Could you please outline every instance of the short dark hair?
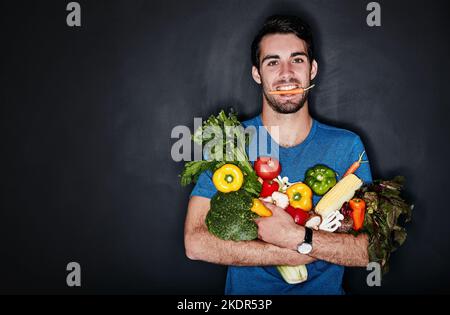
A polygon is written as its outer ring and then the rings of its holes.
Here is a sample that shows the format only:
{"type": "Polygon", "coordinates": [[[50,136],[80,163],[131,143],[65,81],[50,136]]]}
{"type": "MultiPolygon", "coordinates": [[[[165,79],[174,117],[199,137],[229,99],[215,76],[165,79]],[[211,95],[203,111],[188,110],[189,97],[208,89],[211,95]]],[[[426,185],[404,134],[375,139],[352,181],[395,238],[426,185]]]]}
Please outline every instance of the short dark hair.
{"type": "Polygon", "coordinates": [[[274,15],[267,18],[262,27],[257,34],[254,39],[251,46],[251,54],[252,64],[259,69],[260,55],[260,43],[263,37],[270,34],[286,34],[293,33],[299,38],[305,41],[307,45],[307,51],[310,62],[314,59],[314,47],[312,33],[310,26],[298,16],[286,15],[274,15]]]}

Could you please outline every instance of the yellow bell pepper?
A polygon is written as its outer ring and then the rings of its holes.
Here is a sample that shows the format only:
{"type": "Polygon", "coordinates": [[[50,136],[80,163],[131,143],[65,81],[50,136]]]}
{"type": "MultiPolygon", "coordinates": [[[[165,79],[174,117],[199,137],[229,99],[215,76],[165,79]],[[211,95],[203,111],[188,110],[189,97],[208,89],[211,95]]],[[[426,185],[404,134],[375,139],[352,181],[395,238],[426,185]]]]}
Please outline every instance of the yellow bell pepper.
{"type": "Polygon", "coordinates": [[[226,193],[236,191],[240,189],[243,183],[244,176],[242,172],[238,166],[231,164],[225,164],[214,172],[212,180],[215,186],[218,191],[226,193]]]}
{"type": "Polygon", "coordinates": [[[305,211],[310,211],[312,208],[312,196],[313,194],[311,189],[305,184],[301,182],[297,182],[299,183],[294,184],[287,189],[286,193],[289,198],[290,205],[295,208],[299,208],[305,211]]]}
{"type": "Polygon", "coordinates": [[[262,217],[268,217],[272,216],[272,212],[266,207],[265,206],[262,201],[256,198],[254,199],[253,200],[253,204],[251,210],[252,211],[262,217]]]}

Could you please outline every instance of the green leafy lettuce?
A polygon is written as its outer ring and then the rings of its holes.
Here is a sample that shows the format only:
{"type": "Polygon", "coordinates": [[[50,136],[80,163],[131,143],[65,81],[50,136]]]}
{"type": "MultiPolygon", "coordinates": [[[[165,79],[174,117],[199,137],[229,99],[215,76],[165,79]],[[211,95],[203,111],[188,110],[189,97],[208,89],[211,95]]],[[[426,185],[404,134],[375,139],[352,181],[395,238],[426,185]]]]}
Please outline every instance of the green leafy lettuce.
{"type": "Polygon", "coordinates": [[[370,261],[379,263],[382,269],[383,275],[389,271],[389,261],[391,253],[393,252],[405,242],[407,234],[404,224],[411,221],[412,206],[407,203],[400,195],[400,193],[404,185],[404,177],[398,176],[391,180],[375,180],[372,184],[363,187],[355,194],[359,197],[364,199],[366,203],[366,209],[364,225],[361,232],[369,235],[369,244],[368,249],[370,261]]]}
{"type": "Polygon", "coordinates": [[[202,172],[207,171],[213,172],[225,164],[230,163],[237,165],[244,174],[244,183],[242,188],[251,195],[257,197],[261,189],[261,184],[250,162],[245,148],[250,144],[250,135],[244,132],[244,129],[232,110],[228,115],[222,110],[217,116],[212,115],[205,121],[201,127],[196,130],[193,136],[193,141],[198,144],[208,148],[206,159],[198,161],[187,162],[181,174],[181,184],[184,186],[191,183],[195,183],[202,172]],[[220,142],[215,142],[218,138],[224,140],[220,142]]]}

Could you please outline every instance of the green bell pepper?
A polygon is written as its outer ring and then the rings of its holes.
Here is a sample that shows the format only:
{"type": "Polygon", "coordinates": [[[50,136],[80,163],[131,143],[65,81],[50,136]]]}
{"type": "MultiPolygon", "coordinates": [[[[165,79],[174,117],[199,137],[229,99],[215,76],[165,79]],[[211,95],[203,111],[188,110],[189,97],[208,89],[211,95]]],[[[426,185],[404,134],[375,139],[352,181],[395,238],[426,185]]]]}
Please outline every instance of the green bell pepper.
{"type": "Polygon", "coordinates": [[[315,194],[320,196],[323,195],[336,184],[336,175],[335,171],[328,167],[320,164],[308,169],[305,176],[305,182],[312,190],[315,194]]]}

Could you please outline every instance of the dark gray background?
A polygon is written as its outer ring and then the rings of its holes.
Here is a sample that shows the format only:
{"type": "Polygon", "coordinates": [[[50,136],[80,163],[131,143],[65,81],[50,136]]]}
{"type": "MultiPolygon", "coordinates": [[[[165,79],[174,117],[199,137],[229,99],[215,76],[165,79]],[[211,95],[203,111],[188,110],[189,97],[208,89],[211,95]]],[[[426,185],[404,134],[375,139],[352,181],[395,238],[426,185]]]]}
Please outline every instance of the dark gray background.
{"type": "Polygon", "coordinates": [[[450,239],[449,174],[448,166],[449,104],[448,84],[449,64],[449,6],[443,1],[379,1],[382,8],[382,27],[371,28],[366,25],[366,1],[193,1],[97,1],[82,1],[82,28],[71,28],[66,25],[66,1],[2,2],[1,126],[2,143],[0,239],[0,293],[159,293],[206,294],[223,292],[225,267],[187,260],[183,245],[183,225],[190,188],[180,188],[177,177],[183,166],[171,160],[171,129],[177,125],[193,126],[193,116],[205,117],[233,105],[244,120],[260,111],[259,88],[251,79],[249,49],[251,39],[265,16],[276,13],[301,13],[314,27],[318,49],[319,75],[310,101],[314,117],[324,122],[355,131],[361,135],[371,160],[374,178],[404,174],[407,178],[407,196],[416,205],[406,244],[392,256],[391,272],[384,278],[381,288],[370,288],[365,285],[366,270],[346,271],[345,286],[351,293],[450,293],[450,269],[448,265],[450,239]],[[69,288],[65,285],[66,263],[76,261],[82,265],[82,288],[69,288]]]}

